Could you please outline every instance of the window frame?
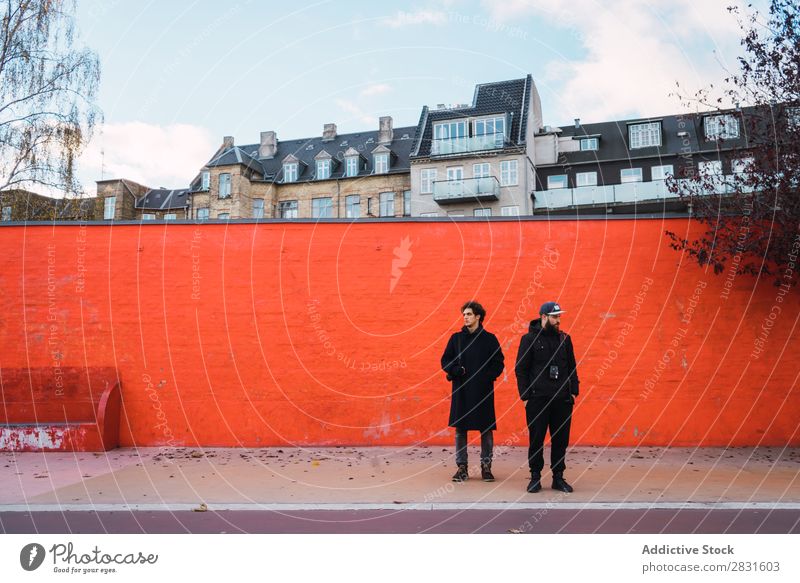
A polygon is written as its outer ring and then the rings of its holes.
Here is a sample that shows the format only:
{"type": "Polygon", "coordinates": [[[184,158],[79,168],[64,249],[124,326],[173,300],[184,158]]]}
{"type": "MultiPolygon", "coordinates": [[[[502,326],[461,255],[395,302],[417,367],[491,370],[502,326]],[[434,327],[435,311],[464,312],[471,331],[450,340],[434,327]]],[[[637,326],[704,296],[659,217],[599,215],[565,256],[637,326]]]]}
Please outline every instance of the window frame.
{"type": "Polygon", "coordinates": [[[515,186],[519,184],[519,174],[518,169],[519,167],[518,160],[515,159],[511,160],[502,160],[500,163],[500,186],[515,186]]]}
{"type": "Polygon", "coordinates": [[[476,217],[481,217],[492,216],[491,208],[489,207],[483,207],[481,208],[477,208],[473,209],[473,216],[476,217]]]}
{"type": "Polygon", "coordinates": [[[426,168],[420,170],[420,190],[421,194],[433,194],[433,183],[436,181],[438,172],[437,173],[437,168],[426,168]],[[428,185],[428,189],[426,191],[426,181],[428,185]]]}
{"type": "Polygon", "coordinates": [[[520,216],[520,212],[519,205],[508,205],[501,207],[501,216],[520,216]]]}
{"type": "Polygon", "coordinates": [[[380,153],[373,154],[373,174],[384,174],[388,173],[389,169],[389,153],[384,152],[380,153]]]}
{"type": "Polygon", "coordinates": [[[117,196],[113,196],[104,198],[104,220],[113,220],[115,217],[116,208],[117,196]]]}
{"type": "Polygon", "coordinates": [[[333,218],[333,214],[332,197],[317,197],[311,199],[312,207],[312,218],[318,219],[333,218]],[[327,215],[320,214],[324,211],[329,211],[327,215]],[[327,204],[323,207],[322,205],[323,201],[327,201],[327,204]]]}
{"type": "Polygon", "coordinates": [[[487,162],[473,164],[473,178],[486,178],[491,177],[491,164],[487,162]],[[476,170],[479,168],[483,168],[486,172],[484,173],[481,171],[476,170]]]}
{"type": "Polygon", "coordinates": [[[358,176],[360,170],[359,157],[358,155],[345,156],[345,177],[354,177],[358,176]]]}
{"type": "Polygon", "coordinates": [[[201,207],[197,209],[197,211],[196,216],[197,220],[208,220],[210,216],[210,208],[208,207],[201,207]],[[201,216],[201,213],[203,213],[204,216],[201,216]]]}
{"type": "Polygon", "coordinates": [[[298,181],[299,175],[299,162],[289,162],[282,165],[283,175],[283,183],[293,183],[298,181]]]}
{"type": "Polygon", "coordinates": [[[597,186],[598,182],[597,171],[590,171],[586,172],[577,172],[575,176],[575,187],[590,187],[597,186]],[[582,177],[593,175],[593,182],[587,182],[581,185],[582,177]]]}
{"type": "Polygon", "coordinates": [[[599,138],[595,137],[591,137],[589,138],[579,138],[579,147],[580,151],[599,151],[599,138]],[[583,147],[587,144],[593,144],[593,147],[583,147]]]}
{"type": "Polygon", "coordinates": [[[665,180],[669,177],[674,177],[674,164],[666,164],[664,165],[657,165],[651,167],[651,181],[661,181],[665,180]],[[655,172],[657,169],[661,177],[656,177],[655,172]],[[669,173],[663,170],[669,167],[669,173]]]}
{"type": "Polygon", "coordinates": [[[736,115],[729,113],[725,114],[705,115],[703,121],[704,136],[707,141],[712,141],[738,139],[741,134],[741,130],[739,120],[736,115]],[[722,123],[721,123],[724,118],[728,118],[722,123]]]}
{"type": "Polygon", "coordinates": [[[222,199],[231,198],[231,189],[232,178],[230,173],[220,173],[218,177],[218,198],[222,199]],[[226,187],[226,192],[223,192],[223,183],[226,187]],[[223,182],[223,177],[227,178],[225,182],[223,182]]]}
{"type": "Polygon", "coordinates": [[[299,214],[299,205],[298,200],[286,200],[282,201],[279,201],[278,205],[279,213],[281,219],[294,219],[298,218],[299,214]]]}
{"type": "Polygon", "coordinates": [[[557,190],[566,189],[569,187],[567,174],[561,174],[557,175],[551,175],[547,176],[547,190],[557,190]],[[563,179],[563,186],[554,186],[554,179],[563,179]]]}
{"type": "Polygon", "coordinates": [[[360,194],[354,194],[345,196],[345,218],[360,218],[361,214],[360,209],[360,194]],[[355,209],[355,215],[351,214],[351,209],[355,209]],[[355,204],[353,204],[353,199],[355,199],[355,204]]]}
{"type": "Polygon", "coordinates": [[[661,121],[654,122],[645,122],[628,124],[628,145],[630,150],[652,147],[661,147],[663,143],[663,131],[661,121]],[[658,139],[656,143],[652,143],[648,140],[655,134],[656,130],[658,139]],[[647,143],[644,143],[644,136],[648,137],[647,143]],[[636,134],[636,140],[633,138],[636,134]]]}
{"type": "Polygon", "coordinates": [[[321,159],[316,161],[316,179],[320,180],[331,179],[331,173],[332,163],[330,159],[321,159]]]}
{"type": "Polygon", "coordinates": [[[641,167],[636,167],[632,168],[620,168],[620,184],[634,183],[643,182],[643,171],[641,167]],[[626,177],[626,173],[632,173],[626,177]],[[634,179],[637,177],[638,175],[638,179],[634,179]]]}
{"type": "Polygon", "coordinates": [[[387,192],[389,191],[379,193],[379,217],[395,217],[395,192],[387,192]]]}
{"type": "Polygon", "coordinates": [[[205,192],[210,189],[210,180],[211,176],[209,171],[201,171],[201,191],[205,192]]]}
{"type": "Polygon", "coordinates": [[[264,199],[256,198],[252,200],[252,218],[259,219],[263,219],[264,217],[265,203],[264,199]]]}

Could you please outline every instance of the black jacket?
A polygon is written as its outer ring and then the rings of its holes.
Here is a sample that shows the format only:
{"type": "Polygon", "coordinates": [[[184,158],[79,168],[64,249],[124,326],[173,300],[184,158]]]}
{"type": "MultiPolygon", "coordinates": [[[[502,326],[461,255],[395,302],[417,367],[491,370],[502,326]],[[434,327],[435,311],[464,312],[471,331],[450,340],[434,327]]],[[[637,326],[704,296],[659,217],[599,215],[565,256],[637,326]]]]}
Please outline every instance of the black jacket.
{"type": "Polygon", "coordinates": [[[546,331],[542,328],[540,320],[534,320],[530,323],[529,332],[521,340],[516,361],[515,370],[519,394],[523,401],[535,396],[553,396],[558,393],[579,395],[579,383],[572,341],[568,334],[562,332],[546,331]],[[558,379],[550,379],[550,369],[553,365],[558,366],[558,379]]]}
{"type": "Polygon", "coordinates": [[[497,428],[494,403],[494,382],[504,370],[504,357],[497,337],[480,326],[472,335],[466,327],[451,336],[441,359],[442,369],[452,376],[452,395],[449,419],[449,426],[461,429],[484,431],[497,428]],[[465,371],[459,375],[461,366],[465,371]]]}

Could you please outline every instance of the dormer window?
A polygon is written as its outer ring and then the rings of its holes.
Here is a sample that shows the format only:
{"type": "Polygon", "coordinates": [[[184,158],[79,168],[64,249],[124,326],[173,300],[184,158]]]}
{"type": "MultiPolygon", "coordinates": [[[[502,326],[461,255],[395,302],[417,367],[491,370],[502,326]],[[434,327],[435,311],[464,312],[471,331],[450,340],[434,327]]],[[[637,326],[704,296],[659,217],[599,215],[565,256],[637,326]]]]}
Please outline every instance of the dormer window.
{"type": "Polygon", "coordinates": [[[350,177],[357,176],[359,172],[359,161],[358,156],[347,156],[345,160],[346,160],[346,176],[350,177]]]}
{"type": "Polygon", "coordinates": [[[331,177],[331,159],[321,159],[316,161],[316,177],[318,180],[327,179],[331,177]]]}
{"type": "Polygon", "coordinates": [[[288,163],[283,163],[283,182],[287,183],[292,182],[296,182],[298,179],[298,162],[292,162],[288,163]]]}
{"type": "Polygon", "coordinates": [[[210,172],[204,170],[201,174],[201,191],[208,191],[210,187],[210,172]]]}
{"type": "Polygon", "coordinates": [[[378,153],[373,155],[374,167],[374,174],[384,174],[388,172],[389,166],[389,153],[378,153]]]}
{"type": "Polygon", "coordinates": [[[628,126],[629,140],[629,145],[630,149],[661,146],[661,122],[649,122],[647,123],[632,124],[628,126]]]}
{"type": "Polygon", "coordinates": [[[599,149],[599,139],[595,137],[593,138],[584,138],[580,139],[580,151],[595,151],[599,149]]]}
{"type": "Polygon", "coordinates": [[[724,114],[720,115],[706,116],[704,119],[704,128],[706,139],[710,141],[715,141],[719,139],[733,139],[739,137],[739,121],[733,114],[724,114]]]}

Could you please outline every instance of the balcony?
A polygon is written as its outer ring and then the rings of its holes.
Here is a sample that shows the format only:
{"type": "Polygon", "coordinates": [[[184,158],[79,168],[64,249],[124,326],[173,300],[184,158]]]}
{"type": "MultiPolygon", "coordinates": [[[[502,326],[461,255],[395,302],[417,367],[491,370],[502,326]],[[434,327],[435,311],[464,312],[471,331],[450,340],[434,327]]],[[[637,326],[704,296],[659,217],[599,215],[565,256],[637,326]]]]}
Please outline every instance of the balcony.
{"type": "MultiPolygon", "coordinates": [[[[679,198],[679,194],[670,192],[664,180],[648,182],[638,182],[601,186],[590,186],[567,189],[556,189],[539,191],[535,193],[536,198],[535,207],[551,209],[590,205],[609,205],[621,203],[632,203],[679,198]]],[[[714,194],[724,194],[733,191],[731,176],[719,176],[711,179],[714,194]]],[[[679,191],[688,192],[688,181],[684,179],[678,179],[679,191]]]]}
{"type": "Polygon", "coordinates": [[[501,149],[504,145],[506,136],[502,133],[495,133],[476,136],[440,139],[433,139],[431,145],[431,156],[440,156],[460,154],[482,151],[501,149]]]}
{"type": "Polygon", "coordinates": [[[433,181],[433,198],[437,203],[442,204],[482,201],[497,201],[499,196],[499,183],[496,177],[490,176],[491,177],[471,178],[456,180],[433,181]]]}

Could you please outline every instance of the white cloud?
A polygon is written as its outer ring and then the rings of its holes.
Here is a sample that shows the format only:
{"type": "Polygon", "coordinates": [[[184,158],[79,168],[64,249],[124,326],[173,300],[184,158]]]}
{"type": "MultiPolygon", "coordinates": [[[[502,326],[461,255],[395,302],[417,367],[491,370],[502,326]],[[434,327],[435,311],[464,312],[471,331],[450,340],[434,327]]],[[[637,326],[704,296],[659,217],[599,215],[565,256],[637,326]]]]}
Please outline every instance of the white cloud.
{"type": "Polygon", "coordinates": [[[682,107],[674,94],[680,81],[682,95],[691,95],[696,90],[712,83],[718,87],[726,74],[723,68],[736,69],[735,58],[741,51],[739,44],[740,33],[734,17],[725,10],[732,0],[707,0],[698,3],[691,0],[673,0],[669,2],[622,0],[611,5],[588,0],[483,0],[483,6],[495,22],[519,22],[524,19],[538,18],[562,33],[564,42],[576,42],[586,51],[581,60],[553,59],[544,71],[534,75],[540,93],[557,104],[557,109],[545,112],[545,122],[566,123],[579,116],[586,122],[616,119],[627,116],[661,115],[681,111],[682,107]]]}
{"type": "Polygon", "coordinates": [[[376,83],[368,86],[360,92],[360,97],[371,97],[388,93],[393,89],[390,85],[383,83],[376,83]]]}
{"type": "Polygon", "coordinates": [[[350,115],[350,119],[356,120],[360,123],[377,127],[378,122],[377,117],[368,113],[362,109],[353,101],[342,99],[337,99],[336,102],[339,107],[350,115]]]}
{"type": "Polygon", "coordinates": [[[220,144],[215,143],[209,131],[201,127],[185,124],[174,124],[162,126],[140,122],[106,124],[90,143],[79,159],[79,173],[86,189],[90,194],[94,194],[94,181],[115,178],[126,178],[152,187],[185,188],[196,175],[199,170],[210,158],[220,144]]]}
{"type": "Polygon", "coordinates": [[[412,12],[398,11],[393,15],[384,19],[383,24],[392,28],[399,28],[409,26],[424,24],[430,24],[439,26],[445,24],[448,18],[445,12],[438,10],[419,10],[412,12]]]}

